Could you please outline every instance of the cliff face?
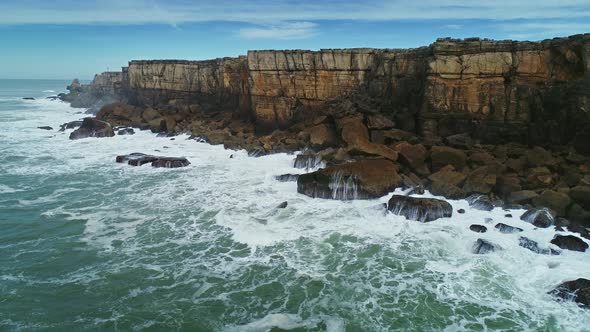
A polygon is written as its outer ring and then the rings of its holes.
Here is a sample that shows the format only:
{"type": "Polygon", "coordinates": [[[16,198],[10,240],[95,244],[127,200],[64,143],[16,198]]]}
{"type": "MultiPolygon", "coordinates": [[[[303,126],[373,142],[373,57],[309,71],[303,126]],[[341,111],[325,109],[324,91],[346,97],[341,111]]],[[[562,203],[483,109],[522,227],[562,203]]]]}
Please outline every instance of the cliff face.
{"type": "Polygon", "coordinates": [[[124,94],[135,104],[156,105],[174,100],[200,104],[205,109],[231,112],[252,118],[259,129],[287,128],[293,124],[320,116],[330,101],[350,99],[354,105],[356,97],[361,96],[379,101],[379,108],[371,110],[396,121],[399,127],[429,137],[442,137],[459,133],[469,133],[488,142],[515,141],[534,143],[562,143],[585,140],[575,135],[586,131],[583,126],[590,121],[590,34],[533,43],[506,41],[440,39],[428,47],[407,50],[381,49],[355,49],[308,51],[249,51],[247,57],[229,58],[206,61],[132,61],[123,77],[124,94]]]}
{"type": "Polygon", "coordinates": [[[179,99],[187,103],[201,103],[207,108],[216,108],[221,107],[225,110],[240,112],[244,113],[248,112],[250,107],[249,94],[248,73],[246,57],[227,58],[203,61],[162,60],[152,61],[131,61],[127,70],[128,86],[126,94],[134,104],[156,105],[160,103],[179,99]]]}

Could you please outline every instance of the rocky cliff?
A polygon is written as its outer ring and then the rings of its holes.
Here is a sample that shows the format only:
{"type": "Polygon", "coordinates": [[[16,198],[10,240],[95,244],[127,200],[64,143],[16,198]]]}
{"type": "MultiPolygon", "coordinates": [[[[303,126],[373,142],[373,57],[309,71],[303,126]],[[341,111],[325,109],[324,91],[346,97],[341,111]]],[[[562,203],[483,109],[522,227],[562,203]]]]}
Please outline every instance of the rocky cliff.
{"type": "Polygon", "coordinates": [[[531,144],[563,144],[571,142],[585,152],[590,152],[587,142],[590,138],[590,34],[534,42],[440,39],[429,46],[416,49],[351,49],[308,51],[250,51],[246,56],[203,61],[160,60],[156,61],[131,61],[122,76],[122,95],[138,106],[154,106],[173,103],[198,104],[203,111],[228,112],[241,118],[250,118],[260,132],[289,128],[295,124],[308,122],[323,115],[339,117],[338,112],[357,113],[367,121],[367,115],[377,113],[396,122],[396,127],[434,140],[454,134],[467,133],[484,142],[499,143],[515,141],[531,144]]]}

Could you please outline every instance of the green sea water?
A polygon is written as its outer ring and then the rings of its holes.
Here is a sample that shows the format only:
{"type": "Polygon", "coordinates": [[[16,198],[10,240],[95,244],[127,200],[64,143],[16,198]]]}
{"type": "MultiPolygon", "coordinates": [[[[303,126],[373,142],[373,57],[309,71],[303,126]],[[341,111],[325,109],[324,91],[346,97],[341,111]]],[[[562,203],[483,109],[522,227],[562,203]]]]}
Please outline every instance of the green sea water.
{"type": "Polygon", "coordinates": [[[495,232],[488,218],[523,228],[525,236],[546,244],[555,235],[552,229],[536,229],[518,218],[523,211],[512,211],[512,218],[499,208],[489,212],[470,209],[466,201],[451,201],[455,209],[464,208],[466,213],[422,225],[384,212],[382,205],[389,197],[366,201],[344,202],[309,198],[296,193],[296,183],[275,181],[274,175],[304,172],[293,167],[294,155],[282,154],[253,158],[244,151],[232,151],[179,136],[173,140],[142,131],[130,136],[68,140],[70,131],[58,132],[60,124],[86,116],[65,103],[44,98],[64,90],[67,81],[0,80],[0,331],[463,331],[590,331],[590,313],[571,303],[558,303],[546,293],[562,281],[590,276],[590,253],[564,252],[559,256],[538,255],[518,246],[518,235],[495,232]],[[148,166],[135,167],[114,163],[115,155],[136,152],[188,157],[192,165],[181,169],[154,169],[148,166]],[[504,250],[486,255],[473,255],[471,246],[480,237],[498,244],[504,250]],[[485,224],[490,230],[482,235],[468,230],[472,223],[485,224]],[[289,204],[284,210],[275,207],[285,201],[289,204]],[[40,130],[38,126],[53,126],[53,130],[40,130]]]}

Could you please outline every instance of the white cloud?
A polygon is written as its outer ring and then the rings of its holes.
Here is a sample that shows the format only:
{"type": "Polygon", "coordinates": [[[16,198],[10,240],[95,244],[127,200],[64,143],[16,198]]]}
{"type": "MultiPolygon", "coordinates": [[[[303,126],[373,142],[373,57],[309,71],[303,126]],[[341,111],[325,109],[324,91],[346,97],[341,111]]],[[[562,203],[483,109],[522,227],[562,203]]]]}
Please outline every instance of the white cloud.
{"type": "Polygon", "coordinates": [[[179,24],[189,22],[220,21],[230,21],[260,24],[276,24],[287,21],[301,22],[323,20],[411,20],[422,19],[445,20],[469,19],[506,20],[523,19],[524,20],[590,18],[590,3],[586,0],[424,0],[369,0],[352,2],[344,0],[303,0],[299,1],[285,0],[234,1],[224,0],[89,0],[83,1],[75,0],[19,0],[19,1],[0,1],[0,24],[23,24],[38,23],[61,24],[135,24],[152,23],[179,24]]]}
{"type": "Polygon", "coordinates": [[[250,39],[260,39],[264,38],[269,39],[300,39],[308,37],[312,35],[317,24],[310,22],[296,22],[292,23],[286,23],[255,28],[244,28],[239,30],[239,36],[250,39]]]}
{"type": "Polygon", "coordinates": [[[579,33],[590,32],[590,23],[569,22],[559,21],[532,21],[534,22],[504,23],[497,26],[508,33],[508,37],[514,39],[532,39],[552,35],[552,36],[569,35],[573,33],[579,33]]]}

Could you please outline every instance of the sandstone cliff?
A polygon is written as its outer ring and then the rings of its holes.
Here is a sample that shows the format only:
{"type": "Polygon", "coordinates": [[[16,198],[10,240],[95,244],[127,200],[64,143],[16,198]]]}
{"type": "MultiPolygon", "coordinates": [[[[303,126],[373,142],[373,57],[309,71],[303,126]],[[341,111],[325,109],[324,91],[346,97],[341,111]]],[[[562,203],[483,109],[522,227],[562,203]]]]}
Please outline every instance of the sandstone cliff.
{"type": "Polygon", "coordinates": [[[387,49],[353,49],[306,51],[250,51],[246,56],[203,61],[160,60],[156,61],[131,61],[122,76],[121,95],[137,105],[155,106],[172,103],[199,104],[202,111],[229,112],[241,118],[250,118],[261,132],[287,128],[297,123],[306,123],[322,115],[334,115],[335,111],[356,112],[360,115],[378,113],[396,122],[396,127],[433,139],[460,133],[468,133],[484,142],[497,143],[515,141],[533,144],[563,144],[571,142],[585,152],[590,152],[587,142],[590,138],[590,33],[539,42],[440,39],[428,47],[407,50],[387,49]]]}

